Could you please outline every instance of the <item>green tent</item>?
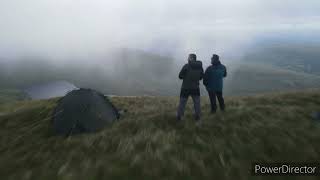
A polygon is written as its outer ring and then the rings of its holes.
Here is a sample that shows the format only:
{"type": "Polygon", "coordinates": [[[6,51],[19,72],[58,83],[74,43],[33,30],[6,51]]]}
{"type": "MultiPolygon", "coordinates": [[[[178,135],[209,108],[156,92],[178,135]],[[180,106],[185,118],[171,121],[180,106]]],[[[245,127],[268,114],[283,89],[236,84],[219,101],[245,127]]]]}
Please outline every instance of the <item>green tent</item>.
{"type": "Polygon", "coordinates": [[[57,135],[63,135],[68,136],[76,134],[85,133],[90,133],[98,131],[109,125],[118,119],[119,119],[119,114],[117,110],[113,104],[102,94],[96,91],[89,89],[80,89],[69,92],[66,96],[59,100],[58,104],[54,111],[53,120],[54,130],[57,135]]]}

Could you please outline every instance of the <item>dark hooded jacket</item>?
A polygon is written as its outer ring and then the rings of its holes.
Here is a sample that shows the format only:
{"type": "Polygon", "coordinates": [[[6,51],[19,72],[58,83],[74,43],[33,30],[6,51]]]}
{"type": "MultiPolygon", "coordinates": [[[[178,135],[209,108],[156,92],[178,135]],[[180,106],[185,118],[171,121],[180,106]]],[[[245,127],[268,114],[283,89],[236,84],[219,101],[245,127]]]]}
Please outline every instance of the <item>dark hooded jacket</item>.
{"type": "Polygon", "coordinates": [[[223,78],[227,76],[227,71],[225,66],[221,64],[222,63],[218,60],[216,60],[212,62],[212,65],[207,68],[204,75],[204,79],[203,82],[207,89],[207,90],[211,91],[222,92],[223,90],[223,78]]]}
{"type": "Polygon", "coordinates": [[[202,80],[203,76],[203,71],[202,62],[200,61],[189,61],[188,64],[185,64],[179,74],[179,78],[183,80],[182,86],[181,89],[190,90],[198,90],[199,88],[199,81],[202,80]]]}

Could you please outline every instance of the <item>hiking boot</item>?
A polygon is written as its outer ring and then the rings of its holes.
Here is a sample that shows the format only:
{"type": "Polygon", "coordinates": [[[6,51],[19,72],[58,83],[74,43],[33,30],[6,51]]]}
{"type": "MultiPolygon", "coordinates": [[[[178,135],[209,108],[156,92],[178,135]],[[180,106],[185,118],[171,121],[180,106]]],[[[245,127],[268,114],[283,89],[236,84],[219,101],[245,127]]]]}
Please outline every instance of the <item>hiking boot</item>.
{"type": "Polygon", "coordinates": [[[211,114],[215,114],[216,112],[216,110],[211,110],[211,114]]]}
{"type": "Polygon", "coordinates": [[[177,122],[181,122],[181,116],[177,116],[176,118],[177,122]]]}
{"type": "Polygon", "coordinates": [[[223,108],[220,108],[222,112],[225,112],[226,108],[225,107],[221,107],[223,108]]]}
{"type": "Polygon", "coordinates": [[[198,115],[196,115],[195,118],[196,121],[200,121],[200,116],[198,115]]]}

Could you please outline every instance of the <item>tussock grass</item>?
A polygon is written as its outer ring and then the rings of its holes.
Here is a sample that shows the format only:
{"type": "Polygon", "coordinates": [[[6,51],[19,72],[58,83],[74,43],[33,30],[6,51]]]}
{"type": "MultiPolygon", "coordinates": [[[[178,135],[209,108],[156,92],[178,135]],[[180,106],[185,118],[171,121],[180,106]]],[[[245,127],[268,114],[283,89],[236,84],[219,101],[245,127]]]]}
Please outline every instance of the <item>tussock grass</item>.
{"type": "Polygon", "coordinates": [[[7,104],[5,103],[11,102],[15,102],[27,99],[27,95],[23,92],[19,90],[13,89],[0,89],[0,105],[7,104]]]}
{"type": "MultiPolygon", "coordinates": [[[[171,97],[115,97],[111,99],[116,106],[127,111],[120,121],[102,131],[95,134],[80,135],[67,138],[54,136],[52,132],[51,121],[52,112],[58,100],[54,99],[46,101],[29,101],[0,105],[0,168],[0,179],[59,179],[63,180],[86,179],[184,179],[244,179],[265,179],[265,177],[252,177],[250,173],[251,163],[255,161],[272,162],[304,162],[320,160],[320,124],[311,119],[310,114],[314,111],[320,111],[320,91],[306,91],[287,93],[263,95],[248,97],[230,97],[226,99],[227,112],[209,115],[209,100],[203,96],[202,103],[202,118],[203,122],[199,127],[193,120],[191,98],[189,103],[183,123],[175,123],[175,112],[179,98],[171,97]]],[[[295,179],[295,177],[273,177],[270,179],[295,179]]],[[[308,179],[307,177],[296,177],[296,179],[308,179]]]]}

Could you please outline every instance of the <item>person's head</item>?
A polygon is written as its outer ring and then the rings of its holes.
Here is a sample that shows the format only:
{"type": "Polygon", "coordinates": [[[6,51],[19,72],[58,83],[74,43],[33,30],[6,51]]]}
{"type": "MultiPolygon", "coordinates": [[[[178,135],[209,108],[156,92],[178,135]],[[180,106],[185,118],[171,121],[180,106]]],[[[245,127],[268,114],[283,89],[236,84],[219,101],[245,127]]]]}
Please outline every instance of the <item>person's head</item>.
{"type": "Polygon", "coordinates": [[[196,54],[189,54],[188,60],[189,62],[192,61],[196,61],[197,59],[197,58],[196,54]]]}
{"type": "Polygon", "coordinates": [[[220,62],[220,58],[217,54],[213,54],[212,58],[211,59],[211,64],[219,64],[220,62]]]}

